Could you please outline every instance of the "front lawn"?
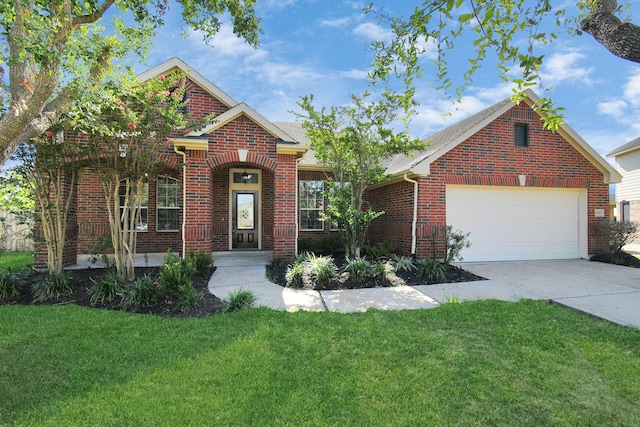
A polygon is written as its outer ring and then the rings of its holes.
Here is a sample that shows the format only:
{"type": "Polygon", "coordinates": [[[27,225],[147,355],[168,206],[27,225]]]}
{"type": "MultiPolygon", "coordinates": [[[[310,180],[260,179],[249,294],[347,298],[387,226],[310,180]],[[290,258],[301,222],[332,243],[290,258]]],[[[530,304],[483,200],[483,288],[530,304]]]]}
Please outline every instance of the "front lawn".
{"type": "Polygon", "coordinates": [[[314,426],[337,425],[568,425],[640,425],[640,332],[574,313],[541,301],[504,302],[483,301],[449,304],[429,310],[354,313],[308,312],[291,313],[257,309],[196,319],[169,318],[73,306],[0,306],[0,425],[309,425],[314,426]]]}
{"type": "Polygon", "coordinates": [[[34,256],[33,252],[2,252],[0,255],[0,274],[7,272],[7,269],[10,268],[13,273],[18,272],[24,270],[33,265],[34,261],[34,256]]]}

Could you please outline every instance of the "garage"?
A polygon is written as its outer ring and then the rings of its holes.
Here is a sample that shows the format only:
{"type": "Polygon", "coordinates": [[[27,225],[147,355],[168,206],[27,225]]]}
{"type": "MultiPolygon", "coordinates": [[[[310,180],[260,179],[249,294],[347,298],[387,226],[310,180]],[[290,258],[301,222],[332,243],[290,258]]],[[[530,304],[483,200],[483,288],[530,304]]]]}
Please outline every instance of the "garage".
{"type": "Polygon", "coordinates": [[[573,259],[587,256],[586,201],[586,190],[521,187],[510,187],[447,185],[446,190],[446,212],[447,224],[466,233],[470,232],[471,247],[463,250],[462,254],[464,262],[487,261],[559,259],[573,259]]]}

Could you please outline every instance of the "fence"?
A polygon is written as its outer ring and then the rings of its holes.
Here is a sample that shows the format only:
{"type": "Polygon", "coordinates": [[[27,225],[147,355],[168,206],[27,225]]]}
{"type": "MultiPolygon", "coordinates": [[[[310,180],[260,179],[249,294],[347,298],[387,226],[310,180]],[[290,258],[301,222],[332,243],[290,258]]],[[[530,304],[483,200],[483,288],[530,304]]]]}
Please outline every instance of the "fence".
{"type": "Polygon", "coordinates": [[[33,221],[31,212],[11,212],[0,210],[0,249],[11,252],[14,251],[33,251],[34,245],[32,234],[33,221]]]}

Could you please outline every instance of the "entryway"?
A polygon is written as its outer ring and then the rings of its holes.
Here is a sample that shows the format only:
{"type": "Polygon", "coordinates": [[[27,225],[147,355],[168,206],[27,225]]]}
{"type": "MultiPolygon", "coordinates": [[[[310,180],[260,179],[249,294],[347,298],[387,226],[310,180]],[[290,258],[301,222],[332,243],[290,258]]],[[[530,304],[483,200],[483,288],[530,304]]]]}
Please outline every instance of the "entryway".
{"type": "Polygon", "coordinates": [[[230,250],[257,250],[261,248],[261,208],[260,210],[261,202],[260,198],[261,190],[261,171],[254,169],[230,169],[229,175],[230,203],[230,250]]]}

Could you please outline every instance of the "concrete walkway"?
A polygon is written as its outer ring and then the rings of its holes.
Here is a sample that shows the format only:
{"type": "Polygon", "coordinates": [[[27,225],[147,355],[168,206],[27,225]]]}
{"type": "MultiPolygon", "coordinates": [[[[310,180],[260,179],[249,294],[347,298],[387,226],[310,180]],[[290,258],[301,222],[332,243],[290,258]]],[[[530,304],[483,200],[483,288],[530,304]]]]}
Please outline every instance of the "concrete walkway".
{"type": "Polygon", "coordinates": [[[265,267],[272,259],[271,251],[255,252],[220,252],[213,255],[217,269],[209,283],[209,291],[222,299],[227,299],[230,293],[243,289],[252,291],[258,297],[258,305],[289,311],[304,310],[350,312],[365,311],[370,308],[387,310],[432,308],[451,299],[466,300],[493,299],[517,301],[523,298],[545,300],[622,325],[640,328],[640,270],[583,260],[465,263],[461,265],[466,270],[488,279],[483,281],[410,287],[378,288],[355,290],[315,291],[283,288],[270,282],[265,276],[265,267]]]}

